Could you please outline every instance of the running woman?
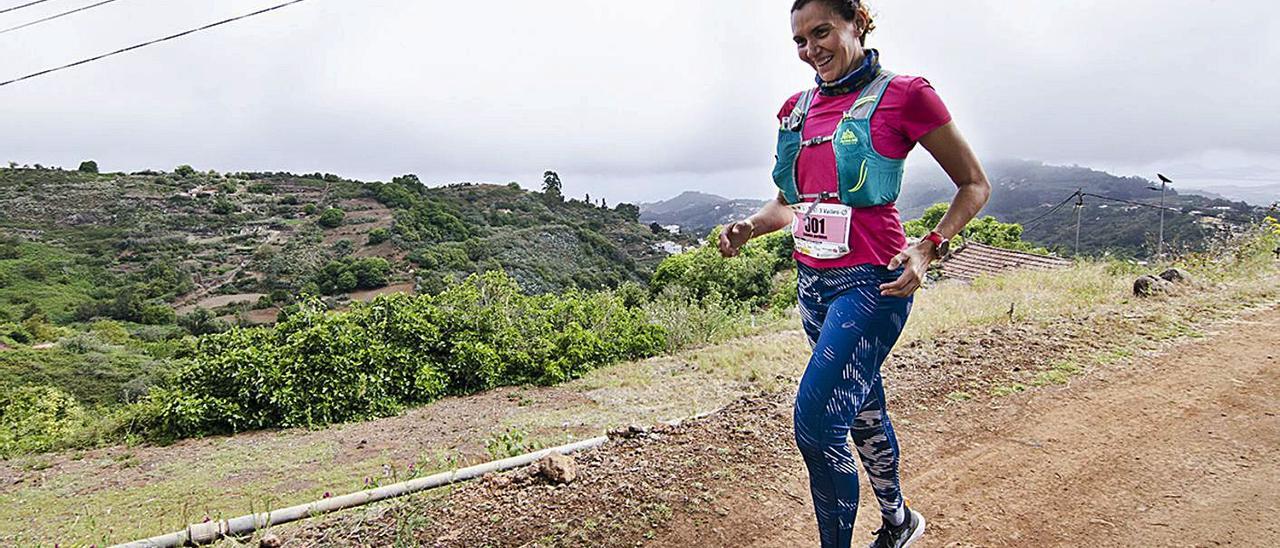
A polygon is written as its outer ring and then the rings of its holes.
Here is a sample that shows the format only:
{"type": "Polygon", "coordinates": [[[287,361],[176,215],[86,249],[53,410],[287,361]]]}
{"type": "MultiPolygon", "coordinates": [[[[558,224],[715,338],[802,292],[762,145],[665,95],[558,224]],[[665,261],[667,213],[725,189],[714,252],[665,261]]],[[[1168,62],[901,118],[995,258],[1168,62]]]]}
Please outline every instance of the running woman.
{"type": "Polygon", "coordinates": [[[808,469],[820,540],[824,548],[849,548],[859,499],[858,464],[848,441],[850,435],[879,503],[882,522],[871,548],[909,546],[925,532],[925,518],[905,503],[899,480],[899,450],[887,410],[880,368],[906,323],[914,297],[932,261],[945,254],[949,239],[961,231],[986,203],[991,190],[983,169],[932,86],[923,78],[896,75],[880,66],[879,52],[864,47],[867,35],[876,27],[861,0],[794,0],[790,21],[799,59],[816,70],[816,87],[790,97],[778,114],[780,126],[773,178],[780,193],[751,217],[723,227],[718,245],[723,256],[732,257],[751,238],[789,227],[795,239],[801,319],[813,351],[798,388],[794,406],[795,440],[808,469]],[[946,214],[927,238],[909,246],[894,203],[901,187],[904,160],[917,143],[924,146],[959,188],[946,214]]]}

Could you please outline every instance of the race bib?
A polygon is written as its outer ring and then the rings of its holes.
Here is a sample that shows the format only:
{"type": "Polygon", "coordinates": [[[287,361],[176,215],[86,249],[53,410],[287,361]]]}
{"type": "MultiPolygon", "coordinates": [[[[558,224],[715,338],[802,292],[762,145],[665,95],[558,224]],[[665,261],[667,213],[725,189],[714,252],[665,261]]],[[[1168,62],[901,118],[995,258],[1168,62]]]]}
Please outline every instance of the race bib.
{"type": "Polygon", "coordinates": [[[796,250],[807,256],[819,259],[833,259],[843,257],[849,253],[849,231],[853,208],[842,204],[826,204],[798,203],[790,206],[795,213],[792,228],[796,250]]]}

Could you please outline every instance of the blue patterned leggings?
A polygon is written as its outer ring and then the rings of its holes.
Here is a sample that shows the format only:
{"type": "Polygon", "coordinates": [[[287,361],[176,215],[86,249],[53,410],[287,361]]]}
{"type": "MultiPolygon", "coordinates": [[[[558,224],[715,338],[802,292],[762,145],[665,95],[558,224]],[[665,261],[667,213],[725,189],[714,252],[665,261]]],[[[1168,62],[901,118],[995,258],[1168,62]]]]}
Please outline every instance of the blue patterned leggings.
{"type": "Polygon", "coordinates": [[[845,268],[815,269],[798,264],[799,300],[803,326],[814,351],[799,385],[794,407],[795,440],[809,471],[811,491],[823,547],[849,548],[859,499],[858,461],[851,452],[847,437],[851,435],[885,517],[894,515],[903,505],[898,473],[899,455],[897,441],[887,413],[880,367],[898,338],[910,312],[913,298],[881,297],[877,285],[894,280],[902,272],[870,265],[845,268]]]}

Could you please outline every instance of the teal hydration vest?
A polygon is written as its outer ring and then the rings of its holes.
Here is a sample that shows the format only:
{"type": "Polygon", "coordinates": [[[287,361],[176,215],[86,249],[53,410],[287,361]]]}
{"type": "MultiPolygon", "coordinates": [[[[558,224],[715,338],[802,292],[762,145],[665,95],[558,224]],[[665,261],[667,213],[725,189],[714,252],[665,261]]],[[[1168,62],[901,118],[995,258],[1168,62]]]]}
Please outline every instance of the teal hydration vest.
{"type": "Polygon", "coordinates": [[[837,126],[834,134],[806,140],[802,137],[804,124],[817,90],[811,89],[802,93],[791,114],[783,123],[778,135],[776,164],[773,173],[774,181],[788,204],[821,200],[835,196],[828,193],[812,194],[799,194],[796,177],[796,165],[801,149],[831,142],[835,154],[838,177],[838,195],[841,203],[856,208],[875,206],[894,202],[898,198],[904,171],[904,160],[884,157],[875,151],[871,138],[870,121],[895,74],[882,70],[880,74],[859,93],[859,97],[837,126]]]}

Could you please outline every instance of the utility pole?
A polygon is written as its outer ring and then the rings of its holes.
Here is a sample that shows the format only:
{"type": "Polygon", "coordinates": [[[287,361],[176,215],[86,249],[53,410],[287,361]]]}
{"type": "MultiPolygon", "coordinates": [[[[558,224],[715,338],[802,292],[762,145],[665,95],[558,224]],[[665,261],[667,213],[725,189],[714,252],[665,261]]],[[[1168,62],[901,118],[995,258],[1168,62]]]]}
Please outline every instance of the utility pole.
{"type": "Polygon", "coordinates": [[[1161,197],[1159,219],[1159,232],[1157,254],[1157,260],[1163,259],[1164,251],[1163,241],[1164,219],[1165,192],[1168,184],[1174,182],[1162,174],[1156,174],[1161,182],[1161,186],[1159,190],[1161,191],[1161,197]]]}
{"type": "Polygon", "coordinates": [[[1080,253],[1081,215],[1084,206],[1082,188],[1079,188],[1076,194],[1077,202],[1075,206],[1076,220],[1075,256],[1079,257],[1080,253]]]}

